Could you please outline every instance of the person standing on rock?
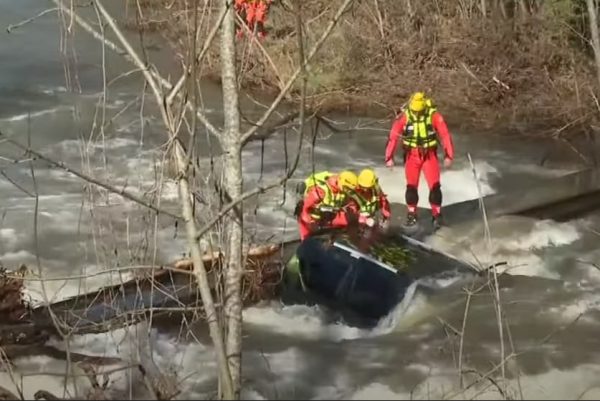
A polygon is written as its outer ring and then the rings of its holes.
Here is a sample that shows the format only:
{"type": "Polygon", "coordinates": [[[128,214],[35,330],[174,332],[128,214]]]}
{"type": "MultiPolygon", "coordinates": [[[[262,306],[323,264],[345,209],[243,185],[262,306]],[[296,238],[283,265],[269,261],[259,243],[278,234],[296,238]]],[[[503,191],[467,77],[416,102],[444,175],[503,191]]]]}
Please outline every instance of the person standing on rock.
{"type": "Polygon", "coordinates": [[[417,223],[417,205],[419,200],[418,189],[421,170],[424,174],[429,188],[429,200],[434,226],[437,230],[441,224],[441,215],[442,195],[440,177],[440,167],[437,152],[440,138],[444,153],[444,163],[446,167],[450,167],[454,157],[454,148],[451,134],[442,115],[436,108],[432,100],[427,98],[423,92],[416,92],[411,96],[408,107],[394,122],[390,131],[385,151],[385,164],[389,167],[394,166],[394,154],[399,140],[401,139],[404,153],[406,184],[405,200],[407,207],[406,226],[411,227],[417,223]]]}

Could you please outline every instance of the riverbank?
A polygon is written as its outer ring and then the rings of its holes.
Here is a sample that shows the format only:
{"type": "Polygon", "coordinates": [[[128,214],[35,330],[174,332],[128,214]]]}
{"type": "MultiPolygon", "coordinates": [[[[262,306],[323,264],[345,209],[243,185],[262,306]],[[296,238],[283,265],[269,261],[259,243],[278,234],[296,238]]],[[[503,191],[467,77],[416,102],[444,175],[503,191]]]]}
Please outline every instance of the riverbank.
{"type": "MultiPolygon", "coordinates": [[[[426,1],[415,4],[393,0],[357,3],[343,15],[334,32],[310,64],[308,82],[308,107],[321,112],[342,112],[392,119],[413,91],[424,90],[431,94],[450,124],[461,131],[475,130],[479,134],[487,132],[544,136],[561,135],[566,137],[587,132],[599,116],[595,95],[596,81],[593,60],[582,38],[586,36],[583,11],[563,1],[537,7],[508,9],[502,4],[485,10],[485,18],[478,8],[465,9],[459,3],[426,1]]],[[[243,89],[264,94],[277,93],[298,66],[295,10],[289,9],[287,3],[274,2],[267,21],[268,37],[261,43],[244,38],[239,41],[240,78],[243,89]]],[[[142,28],[162,31],[180,52],[186,39],[190,10],[165,11],[159,2],[145,8],[142,28]]],[[[342,1],[325,2],[315,0],[302,3],[302,16],[307,53],[326,28],[342,1]]],[[[214,42],[199,75],[219,81],[218,40],[214,42]]],[[[203,37],[210,30],[218,9],[202,25],[203,37]]],[[[298,102],[300,83],[298,79],[287,101],[298,102]]],[[[136,26],[132,10],[128,18],[129,26],[136,26]]]]}

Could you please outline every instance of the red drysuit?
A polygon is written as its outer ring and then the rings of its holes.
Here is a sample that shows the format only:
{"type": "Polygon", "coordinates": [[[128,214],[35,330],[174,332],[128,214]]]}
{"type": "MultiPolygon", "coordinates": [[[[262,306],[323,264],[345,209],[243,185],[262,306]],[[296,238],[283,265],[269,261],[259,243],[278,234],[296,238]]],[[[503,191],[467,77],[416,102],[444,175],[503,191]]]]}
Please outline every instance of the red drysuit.
{"type": "MultiPolygon", "coordinates": [[[[342,211],[337,213],[332,220],[322,221],[322,219],[315,219],[312,215],[323,201],[326,195],[324,189],[315,185],[309,189],[303,200],[302,208],[298,220],[300,235],[300,239],[303,240],[312,232],[319,228],[342,228],[348,226],[348,219],[346,213],[342,211]]],[[[327,183],[331,191],[335,193],[341,192],[337,185],[337,176],[333,176],[327,179],[327,183]]]]}
{"type": "MultiPolygon", "coordinates": [[[[403,146],[404,150],[405,172],[407,186],[405,195],[408,213],[416,213],[418,201],[418,189],[420,174],[422,169],[429,188],[429,200],[433,217],[439,216],[441,210],[442,198],[440,179],[440,168],[437,153],[437,147],[424,148],[403,146]]],[[[438,135],[441,140],[445,155],[445,159],[452,161],[454,157],[454,149],[451,135],[440,112],[434,111],[431,117],[432,127],[438,135]]],[[[401,117],[395,120],[391,128],[385,152],[385,159],[386,165],[392,165],[395,151],[399,140],[404,133],[408,120],[407,114],[403,113],[401,117]]]]}
{"type": "MultiPolygon", "coordinates": [[[[268,12],[272,0],[235,0],[235,7],[238,13],[245,14],[245,19],[249,29],[253,31],[256,25],[257,32],[260,38],[264,38],[266,36],[266,32],[264,25],[268,12]]],[[[238,37],[243,37],[243,29],[240,27],[237,32],[238,37]]]]}

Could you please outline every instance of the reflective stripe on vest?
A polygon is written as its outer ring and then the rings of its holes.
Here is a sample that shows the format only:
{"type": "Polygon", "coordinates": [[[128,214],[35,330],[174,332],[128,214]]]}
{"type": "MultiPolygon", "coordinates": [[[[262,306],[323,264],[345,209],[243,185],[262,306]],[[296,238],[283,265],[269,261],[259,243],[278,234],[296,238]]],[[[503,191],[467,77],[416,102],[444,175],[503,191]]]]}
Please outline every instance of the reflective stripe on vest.
{"type": "Polygon", "coordinates": [[[305,193],[306,195],[313,186],[318,186],[326,193],[317,207],[318,213],[311,213],[311,217],[316,220],[320,219],[322,217],[318,212],[336,212],[343,205],[345,198],[345,193],[334,193],[329,186],[327,182],[327,179],[334,175],[329,172],[325,171],[323,172],[315,173],[309,176],[305,181],[306,186],[305,193]]]}
{"type": "Polygon", "coordinates": [[[408,110],[405,113],[407,120],[406,126],[403,135],[403,144],[408,147],[415,148],[419,147],[424,148],[429,148],[437,146],[438,143],[437,136],[433,128],[432,121],[432,116],[436,109],[427,109],[423,116],[418,117],[408,110]]]}
{"type": "Polygon", "coordinates": [[[380,189],[377,187],[372,193],[371,197],[365,197],[358,193],[356,194],[355,199],[359,206],[359,213],[363,213],[372,216],[379,208],[379,201],[380,189]]]}

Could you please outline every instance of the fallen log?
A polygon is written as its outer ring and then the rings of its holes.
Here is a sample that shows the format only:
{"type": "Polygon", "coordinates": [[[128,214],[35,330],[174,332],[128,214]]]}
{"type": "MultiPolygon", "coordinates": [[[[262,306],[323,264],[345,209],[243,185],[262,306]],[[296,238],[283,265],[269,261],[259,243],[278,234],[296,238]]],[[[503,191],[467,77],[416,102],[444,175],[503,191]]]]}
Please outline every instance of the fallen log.
{"type": "MultiPolygon", "coordinates": [[[[77,295],[51,304],[33,307],[25,303],[23,296],[24,282],[27,278],[27,269],[21,266],[18,272],[0,271],[0,317],[3,323],[0,327],[0,346],[10,350],[9,357],[24,356],[34,349],[42,353],[51,351],[42,345],[51,337],[63,334],[76,335],[105,332],[137,323],[151,314],[153,319],[166,322],[184,315],[198,315],[202,313],[202,307],[193,272],[193,265],[190,259],[182,259],[170,264],[149,269],[132,269],[134,278],[119,284],[104,287],[96,291],[77,295]]],[[[246,274],[243,284],[245,306],[276,296],[281,274],[281,261],[276,255],[280,245],[265,245],[247,249],[246,274]]],[[[208,271],[210,284],[216,298],[218,279],[223,267],[223,255],[219,252],[213,252],[203,256],[208,271]]]]}
{"type": "MultiPolygon", "coordinates": [[[[247,249],[243,282],[243,304],[247,307],[263,300],[279,299],[284,303],[318,303],[335,311],[348,310],[342,317],[348,324],[370,326],[376,322],[402,300],[409,286],[420,278],[456,271],[478,274],[478,269],[395,231],[364,236],[358,231],[348,230],[344,232],[324,234],[322,245],[310,242],[302,247],[299,240],[289,241],[279,245],[266,245],[247,249]]],[[[4,314],[14,320],[6,322],[4,334],[0,329],[2,345],[31,344],[41,345],[50,337],[106,332],[152,318],[151,326],[171,328],[178,325],[183,317],[194,319],[202,318],[203,310],[194,275],[192,262],[188,259],[181,259],[170,264],[153,268],[130,268],[134,278],[122,283],[105,287],[93,292],[77,295],[47,306],[23,307],[22,299],[13,295],[21,292],[23,275],[5,275],[4,283],[7,287],[7,303],[4,314]]],[[[224,268],[224,256],[218,251],[203,256],[210,285],[219,308],[219,294],[223,294],[221,274],[224,268]]]]}
{"type": "Polygon", "coordinates": [[[66,351],[61,350],[52,346],[46,345],[37,345],[8,345],[1,347],[7,359],[11,360],[18,357],[40,356],[41,355],[50,357],[61,360],[70,360],[77,363],[86,363],[96,365],[111,365],[124,362],[120,358],[100,356],[92,356],[71,351],[68,355],[66,351]]]}

